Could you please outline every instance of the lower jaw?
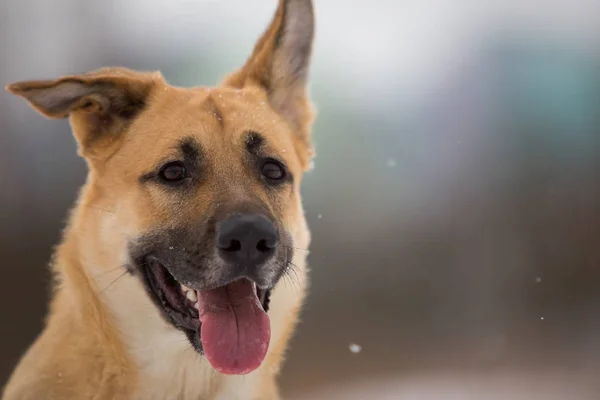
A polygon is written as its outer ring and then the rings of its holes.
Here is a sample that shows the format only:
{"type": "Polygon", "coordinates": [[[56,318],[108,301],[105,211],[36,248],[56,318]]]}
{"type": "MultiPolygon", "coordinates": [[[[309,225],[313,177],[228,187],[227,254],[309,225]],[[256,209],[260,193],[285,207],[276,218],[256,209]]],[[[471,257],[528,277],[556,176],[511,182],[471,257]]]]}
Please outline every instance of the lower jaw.
{"type": "Polygon", "coordinates": [[[145,277],[149,290],[160,307],[173,325],[184,333],[195,350],[206,357],[215,370],[225,374],[246,374],[259,367],[266,356],[270,339],[270,325],[268,315],[270,290],[259,290],[248,280],[238,280],[220,288],[203,291],[194,291],[193,298],[198,298],[195,305],[188,300],[189,292],[181,291],[175,278],[161,265],[155,265],[152,270],[147,267],[145,277]]]}

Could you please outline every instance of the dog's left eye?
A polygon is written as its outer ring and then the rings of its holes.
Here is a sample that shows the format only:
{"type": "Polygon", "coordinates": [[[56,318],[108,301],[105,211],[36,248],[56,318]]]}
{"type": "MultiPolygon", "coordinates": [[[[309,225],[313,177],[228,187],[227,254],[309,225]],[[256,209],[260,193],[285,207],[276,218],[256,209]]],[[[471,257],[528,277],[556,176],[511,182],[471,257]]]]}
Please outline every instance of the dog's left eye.
{"type": "Polygon", "coordinates": [[[160,171],[159,174],[160,179],[164,181],[169,183],[181,181],[187,177],[187,171],[184,164],[180,162],[176,161],[177,162],[171,162],[163,166],[160,171]]]}

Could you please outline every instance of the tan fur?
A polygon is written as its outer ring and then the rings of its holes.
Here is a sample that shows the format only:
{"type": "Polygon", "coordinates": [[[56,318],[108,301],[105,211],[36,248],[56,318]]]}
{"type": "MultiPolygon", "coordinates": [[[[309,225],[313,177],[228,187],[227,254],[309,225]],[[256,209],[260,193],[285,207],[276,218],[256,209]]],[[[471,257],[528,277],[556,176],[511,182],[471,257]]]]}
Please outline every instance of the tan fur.
{"type": "Polygon", "coordinates": [[[312,6],[310,0],[281,0],[275,17],[244,67],[231,75],[217,88],[178,88],[169,85],[159,73],[142,73],[120,68],[99,70],[88,74],[66,77],[53,81],[29,81],[8,86],[7,90],[25,98],[40,112],[50,118],[69,118],[80,152],[89,164],[88,181],[82,190],[52,264],[55,284],[46,327],[18,364],[3,392],[3,400],[74,399],[171,399],[272,400],[280,398],[275,378],[279,371],[287,344],[295,328],[307,286],[306,253],[310,240],[299,195],[301,178],[312,157],[309,135],[312,114],[306,91],[306,72],[293,63],[296,42],[303,40],[300,56],[308,60],[312,35],[312,6]],[[281,281],[272,292],[269,314],[272,328],[271,344],[267,358],[259,369],[245,376],[224,376],[214,371],[205,359],[192,350],[182,334],[164,320],[145,292],[138,277],[124,274],[123,266],[128,263],[127,240],[158,224],[197,218],[222,199],[243,199],[249,197],[260,198],[291,235],[296,252],[293,260],[297,279],[281,281]],[[138,185],[139,176],[154,168],[169,152],[178,138],[194,135],[207,151],[210,178],[192,202],[179,200],[155,187],[138,185]],[[284,160],[295,178],[292,189],[273,197],[267,195],[259,185],[250,183],[237,171],[244,168],[240,162],[242,133],[250,130],[260,132],[266,139],[267,145],[284,160]]]}

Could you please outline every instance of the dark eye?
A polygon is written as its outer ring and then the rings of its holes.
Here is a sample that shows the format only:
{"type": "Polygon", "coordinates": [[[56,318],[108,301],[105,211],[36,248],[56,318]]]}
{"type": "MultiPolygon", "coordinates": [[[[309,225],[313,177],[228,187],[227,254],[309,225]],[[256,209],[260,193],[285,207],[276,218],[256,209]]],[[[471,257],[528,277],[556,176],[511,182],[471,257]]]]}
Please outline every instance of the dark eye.
{"type": "Polygon", "coordinates": [[[273,160],[267,160],[263,163],[261,172],[264,177],[268,180],[273,182],[280,181],[286,178],[286,171],[284,167],[280,162],[273,160]]]}
{"type": "Polygon", "coordinates": [[[185,167],[183,163],[177,161],[175,162],[171,162],[163,166],[159,172],[159,176],[163,181],[168,182],[177,182],[182,180],[187,177],[187,172],[185,167]]]}

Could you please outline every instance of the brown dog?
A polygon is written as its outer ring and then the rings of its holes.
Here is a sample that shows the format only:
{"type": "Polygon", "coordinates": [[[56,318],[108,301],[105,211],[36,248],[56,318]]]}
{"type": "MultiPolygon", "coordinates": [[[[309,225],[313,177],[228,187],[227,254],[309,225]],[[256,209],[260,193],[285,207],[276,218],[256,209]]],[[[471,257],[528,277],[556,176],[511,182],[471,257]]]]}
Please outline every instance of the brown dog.
{"type": "Polygon", "coordinates": [[[89,165],[89,175],[53,263],[56,282],[46,328],[23,357],[5,389],[3,400],[31,399],[278,399],[276,379],[287,343],[294,330],[307,285],[305,258],[310,239],[300,199],[300,182],[312,156],[309,135],[312,113],[306,90],[307,71],[312,45],[314,19],[311,0],[281,0],[275,17],[244,66],[216,88],[179,88],[168,85],[159,73],[140,73],[125,69],[105,69],[51,81],[32,81],[8,85],[7,90],[28,100],[34,108],[49,118],[69,118],[80,152],[89,165]],[[281,279],[291,272],[292,280],[281,279]]]}

